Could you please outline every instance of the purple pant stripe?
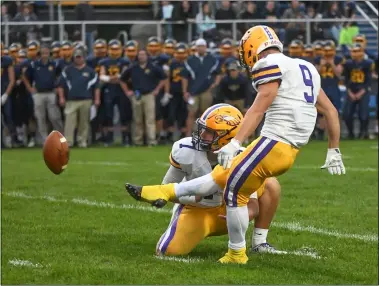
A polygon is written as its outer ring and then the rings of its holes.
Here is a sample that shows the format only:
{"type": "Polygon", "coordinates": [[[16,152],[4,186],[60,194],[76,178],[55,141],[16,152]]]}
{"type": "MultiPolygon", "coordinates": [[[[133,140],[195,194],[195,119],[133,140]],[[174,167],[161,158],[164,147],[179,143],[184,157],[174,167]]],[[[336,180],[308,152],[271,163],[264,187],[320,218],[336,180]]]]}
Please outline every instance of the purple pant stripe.
{"type": "Polygon", "coordinates": [[[235,167],[233,171],[228,178],[226,186],[226,189],[224,193],[224,199],[227,205],[228,205],[228,197],[230,189],[230,185],[233,179],[236,175],[237,173],[240,169],[247,161],[251,156],[267,138],[263,136],[253,148],[247,156],[235,167]]]}
{"type": "Polygon", "coordinates": [[[164,244],[162,248],[162,254],[165,254],[166,251],[175,234],[178,221],[180,215],[184,207],[184,205],[180,205],[177,215],[173,223],[171,228],[169,237],[168,238],[164,244]]]}
{"type": "Polygon", "coordinates": [[[233,191],[233,197],[232,201],[234,207],[237,207],[237,197],[239,189],[240,189],[247,179],[251,173],[259,163],[272,149],[277,142],[278,141],[272,140],[268,143],[268,144],[262,151],[255,159],[246,169],[243,173],[239,180],[237,182],[233,191]]]}

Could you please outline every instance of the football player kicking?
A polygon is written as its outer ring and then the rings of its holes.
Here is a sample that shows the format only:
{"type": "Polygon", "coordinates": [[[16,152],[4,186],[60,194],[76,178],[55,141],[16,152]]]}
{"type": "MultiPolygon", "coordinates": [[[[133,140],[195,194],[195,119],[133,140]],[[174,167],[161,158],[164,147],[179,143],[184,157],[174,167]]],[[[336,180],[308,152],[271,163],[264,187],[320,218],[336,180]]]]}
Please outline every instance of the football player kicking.
{"type": "MultiPolygon", "coordinates": [[[[211,180],[219,185],[225,180],[224,196],[229,240],[228,251],[218,262],[225,263],[232,263],[245,264],[247,261],[245,236],[249,221],[247,205],[251,194],[258,190],[267,178],[276,177],[288,171],[292,166],[301,147],[307,144],[314,128],[318,110],[325,117],[328,135],[328,148],[325,164],[320,168],[327,169],[330,174],[345,174],[345,169],[339,148],[340,134],[340,127],[337,111],[320,86],[320,76],[313,64],[301,59],[292,59],[283,54],[283,46],[273,30],[266,26],[258,25],[247,30],[240,42],[240,64],[250,71],[253,81],[253,86],[258,93],[254,102],[247,112],[235,137],[218,151],[218,164],[204,180],[196,191],[180,188],[171,185],[139,188],[128,188],[131,194],[158,207],[163,205],[168,200],[185,195],[197,195],[204,196],[204,189],[211,180]],[[250,144],[242,153],[238,154],[241,145],[255,130],[262,119],[264,114],[266,114],[261,136],[250,144]]],[[[200,119],[207,121],[207,116],[200,119]]]]}
{"type": "MultiPolygon", "coordinates": [[[[199,118],[197,122],[197,132],[194,132],[192,137],[186,137],[174,143],[169,159],[171,164],[161,184],[177,183],[191,180],[210,173],[213,166],[217,166],[217,159],[213,151],[217,150],[228,143],[234,137],[240,126],[243,116],[237,108],[227,104],[219,104],[209,108],[204,114],[208,114],[208,120],[203,124],[199,118]]],[[[225,218],[226,210],[222,195],[223,190],[214,184],[215,193],[202,198],[198,196],[186,196],[178,198],[169,226],[158,242],[156,251],[158,255],[185,255],[192,251],[200,241],[208,237],[228,234],[225,218]]],[[[252,252],[273,252],[277,251],[266,241],[270,224],[275,214],[280,199],[280,186],[276,178],[268,178],[259,190],[251,195],[248,204],[249,220],[255,219],[255,227],[252,239],[252,252]]]]}

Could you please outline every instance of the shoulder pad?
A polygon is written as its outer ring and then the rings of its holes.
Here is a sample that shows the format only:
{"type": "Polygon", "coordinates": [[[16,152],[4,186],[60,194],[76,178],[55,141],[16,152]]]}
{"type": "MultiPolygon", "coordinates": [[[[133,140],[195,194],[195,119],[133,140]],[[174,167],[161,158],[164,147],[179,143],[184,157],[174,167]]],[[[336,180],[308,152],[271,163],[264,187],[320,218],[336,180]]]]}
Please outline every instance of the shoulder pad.
{"type": "Polygon", "coordinates": [[[194,152],[201,152],[194,148],[191,137],[186,137],[175,142],[172,148],[172,150],[170,156],[170,161],[171,165],[177,168],[182,168],[179,166],[184,165],[189,165],[193,163],[194,156],[194,152]]]}
{"type": "Polygon", "coordinates": [[[260,84],[262,84],[282,78],[282,73],[281,69],[278,64],[278,58],[275,56],[270,56],[270,55],[258,61],[254,66],[251,71],[251,73],[253,81],[253,85],[256,90],[258,86],[260,84]]]}

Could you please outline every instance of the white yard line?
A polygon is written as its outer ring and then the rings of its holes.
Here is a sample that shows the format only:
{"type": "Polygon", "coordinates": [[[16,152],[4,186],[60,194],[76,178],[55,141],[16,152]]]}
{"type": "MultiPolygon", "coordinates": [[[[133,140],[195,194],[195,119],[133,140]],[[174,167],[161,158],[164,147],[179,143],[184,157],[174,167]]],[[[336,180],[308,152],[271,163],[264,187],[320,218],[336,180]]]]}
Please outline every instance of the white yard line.
{"type": "Polygon", "coordinates": [[[155,255],[154,257],[157,259],[161,260],[170,261],[186,263],[197,263],[205,261],[199,258],[189,258],[191,257],[185,258],[169,256],[159,256],[155,255]]]}
{"type": "Polygon", "coordinates": [[[307,248],[303,248],[298,250],[293,251],[277,250],[273,252],[267,252],[268,254],[283,255],[290,255],[303,256],[310,257],[314,259],[321,259],[322,257],[315,251],[311,249],[307,248]]]}
{"type": "Polygon", "coordinates": [[[132,164],[125,162],[107,161],[72,161],[71,164],[84,165],[93,165],[110,166],[129,166],[132,164]]]}
{"type": "Polygon", "coordinates": [[[34,263],[30,261],[26,260],[23,260],[15,258],[13,259],[8,261],[8,263],[14,266],[18,266],[23,267],[23,266],[27,267],[36,268],[40,268],[44,267],[42,265],[38,263],[34,263]]]}
{"type": "Polygon", "coordinates": [[[370,147],[371,149],[378,150],[378,145],[374,145],[370,147]]]}
{"type": "MultiPolygon", "coordinates": [[[[91,201],[87,199],[83,198],[75,198],[68,200],[60,199],[50,196],[31,196],[21,192],[5,192],[1,194],[3,195],[28,199],[39,199],[46,200],[52,202],[67,203],[71,203],[79,205],[95,206],[96,207],[116,209],[128,209],[139,210],[158,213],[166,213],[171,214],[171,210],[166,208],[164,209],[159,209],[152,207],[138,205],[126,204],[118,205],[111,203],[107,202],[91,201]]],[[[364,235],[358,234],[340,233],[336,231],[332,230],[323,229],[317,228],[313,226],[303,226],[296,222],[273,222],[271,226],[284,229],[295,232],[307,232],[340,238],[351,239],[359,240],[367,242],[378,242],[378,235],[368,234],[364,235]]]]}

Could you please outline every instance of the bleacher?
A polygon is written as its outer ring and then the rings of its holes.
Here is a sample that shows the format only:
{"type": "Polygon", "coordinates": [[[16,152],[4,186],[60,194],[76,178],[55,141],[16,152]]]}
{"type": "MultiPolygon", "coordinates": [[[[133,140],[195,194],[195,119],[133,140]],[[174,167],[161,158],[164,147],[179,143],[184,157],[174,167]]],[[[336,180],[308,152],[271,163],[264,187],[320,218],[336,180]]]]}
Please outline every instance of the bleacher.
{"type": "MultiPolygon", "coordinates": [[[[360,33],[365,34],[367,39],[367,50],[371,53],[376,54],[378,50],[378,32],[367,22],[358,22],[360,33]]],[[[356,3],[369,17],[373,19],[378,18],[375,14],[368,6],[364,1],[360,2],[357,1],[356,3]]],[[[357,10],[357,18],[359,19],[363,19],[364,17],[357,10]]]]}

